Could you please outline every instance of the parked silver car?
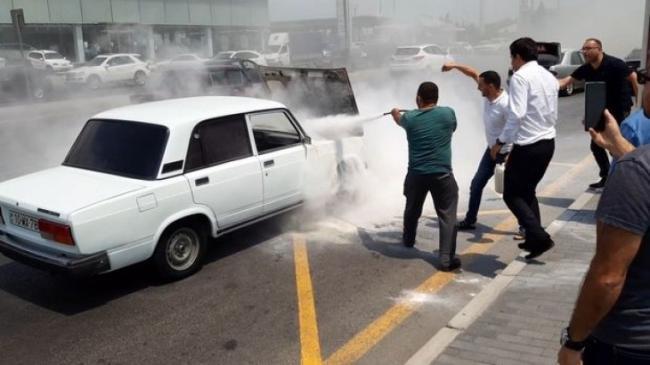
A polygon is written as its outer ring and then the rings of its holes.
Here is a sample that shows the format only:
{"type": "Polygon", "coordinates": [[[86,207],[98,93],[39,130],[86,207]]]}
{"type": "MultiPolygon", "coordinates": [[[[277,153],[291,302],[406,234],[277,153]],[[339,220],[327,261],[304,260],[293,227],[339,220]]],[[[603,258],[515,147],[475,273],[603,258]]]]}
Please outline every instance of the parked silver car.
{"type": "MultiPolygon", "coordinates": [[[[580,66],[585,63],[584,57],[579,50],[565,49],[562,53],[559,63],[550,66],[549,69],[559,79],[569,76],[580,66]]],[[[584,81],[579,81],[575,80],[573,84],[569,84],[565,90],[560,90],[560,95],[569,96],[579,89],[584,89],[584,81]]]]}

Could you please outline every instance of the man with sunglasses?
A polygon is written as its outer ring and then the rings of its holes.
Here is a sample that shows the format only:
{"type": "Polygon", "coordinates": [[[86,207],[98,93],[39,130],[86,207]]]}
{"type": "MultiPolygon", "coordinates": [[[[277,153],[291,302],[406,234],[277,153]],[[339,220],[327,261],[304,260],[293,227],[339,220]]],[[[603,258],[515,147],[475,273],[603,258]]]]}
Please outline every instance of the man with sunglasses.
{"type": "MultiPolygon", "coordinates": [[[[590,38],[584,41],[582,50],[586,63],[574,71],[571,76],[559,80],[560,89],[564,89],[575,80],[583,80],[588,82],[601,81],[606,83],[606,107],[612,114],[619,124],[629,115],[632,105],[632,96],[637,97],[636,73],[629,69],[624,61],[603,52],[601,40],[590,38]]],[[[591,150],[600,170],[600,181],[589,185],[590,188],[596,189],[604,187],[610,168],[610,161],[606,151],[592,141],[591,150]]]]}

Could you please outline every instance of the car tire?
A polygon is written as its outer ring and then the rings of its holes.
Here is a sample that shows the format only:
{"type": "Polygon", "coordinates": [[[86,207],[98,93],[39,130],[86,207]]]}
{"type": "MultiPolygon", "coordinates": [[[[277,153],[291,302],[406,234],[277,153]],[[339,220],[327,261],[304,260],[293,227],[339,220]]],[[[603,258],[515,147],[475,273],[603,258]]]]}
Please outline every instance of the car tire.
{"type": "Polygon", "coordinates": [[[174,225],[166,229],[159,241],[153,255],[153,262],[160,277],[165,280],[173,281],[182,279],[191,275],[198,271],[202,266],[207,244],[207,230],[200,225],[187,222],[174,225]]]}
{"type": "Polygon", "coordinates": [[[91,75],[87,78],[86,83],[87,87],[92,90],[96,90],[100,88],[101,86],[101,79],[96,75],[91,75]]]}
{"type": "Polygon", "coordinates": [[[140,70],[138,71],[136,71],[133,78],[134,82],[137,86],[144,86],[146,83],[146,73],[140,70]]]}

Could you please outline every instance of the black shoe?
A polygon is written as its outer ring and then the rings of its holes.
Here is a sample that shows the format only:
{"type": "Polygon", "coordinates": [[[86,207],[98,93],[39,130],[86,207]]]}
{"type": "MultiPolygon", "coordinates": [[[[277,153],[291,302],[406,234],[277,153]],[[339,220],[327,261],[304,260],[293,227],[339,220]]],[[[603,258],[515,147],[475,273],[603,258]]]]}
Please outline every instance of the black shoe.
{"type": "Polygon", "coordinates": [[[441,271],[448,272],[456,270],[460,268],[461,266],[461,260],[457,257],[453,257],[449,262],[441,264],[439,270],[441,271]]]}
{"type": "Polygon", "coordinates": [[[402,241],[403,246],[409,248],[413,248],[415,244],[415,242],[410,242],[402,241]]]}
{"type": "Polygon", "coordinates": [[[526,261],[527,260],[531,260],[536,258],[540,256],[547,251],[554,247],[554,243],[550,238],[546,241],[543,241],[534,245],[533,246],[529,254],[525,256],[526,261]]]}
{"type": "Polygon", "coordinates": [[[529,242],[523,242],[518,244],[518,248],[527,251],[531,251],[533,247],[529,242]]]}
{"type": "MultiPolygon", "coordinates": [[[[519,229],[518,233],[517,233],[513,236],[513,240],[525,240],[526,237],[524,228],[520,226],[519,229]]],[[[522,248],[521,244],[519,247],[522,248]]]]}
{"type": "Polygon", "coordinates": [[[476,229],[476,227],[474,223],[470,223],[466,220],[461,220],[463,221],[458,222],[456,226],[458,230],[462,230],[460,231],[467,230],[472,230],[476,229]]]}
{"type": "Polygon", "coordinates": [[[599,189],[604,187],[606,183],[606,178],[601,178],[601,180],[595,183],[589,185],[589,188],[592,189],[599,189]]]}

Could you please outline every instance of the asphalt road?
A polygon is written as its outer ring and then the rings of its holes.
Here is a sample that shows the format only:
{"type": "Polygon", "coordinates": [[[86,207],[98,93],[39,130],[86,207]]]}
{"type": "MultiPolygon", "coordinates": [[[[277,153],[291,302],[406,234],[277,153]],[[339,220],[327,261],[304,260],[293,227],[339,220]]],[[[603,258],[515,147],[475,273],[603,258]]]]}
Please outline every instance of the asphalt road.
{"type": "MultiPolygon", "coordinates": [[[[328,363],[397,364],[407,360],[502,269],[520,253],[511,237],[515,225],[500,197],[488,186],[484,195],[478,230],[458,235],[458,249],[465,264],[463,273],[445,274],[436,271],[437,227],[431,202],[428,198],[414,250],[400,247],[402,198],[400,185],[405,169],[403,132],[384,119],[365,125],[369,172],[360,180],[358,197],[321,206],[309,207],[252,226],[214,241],[203,270],[186,280],[169,284],[158,282],[145,264],[82,281],[47,274],[0,257],[0,362],[14,364],[101,364],[146,363],[297,364],[309,358],[328,363]]],[[[129,103],[126,95],[1,108],[0,117],[0,181],[59,164],[86,119],[99,110],[129,103]]],[[[560,99],[560,117],[555,157],[539,189],[543,222],[549,224],[597,177],[596,165],[589,157],[588,138],[581,129],[583,94],[560,99]]],[[[468,182],[484,148],[480,123],[480,99],[473,85],[457,75],[441,77],[441,103],[456,107],[460,125],[454,144],[454,162],[462,195],[459,212],[466,210],[468,182]]],[[[378,72],[352,78],[362,113],[369,115],[398,104],[408,106],[413,100],[412,82],[389,81],[389,87],[377,88],[377,83],[389,76],[378,72]]]]}

